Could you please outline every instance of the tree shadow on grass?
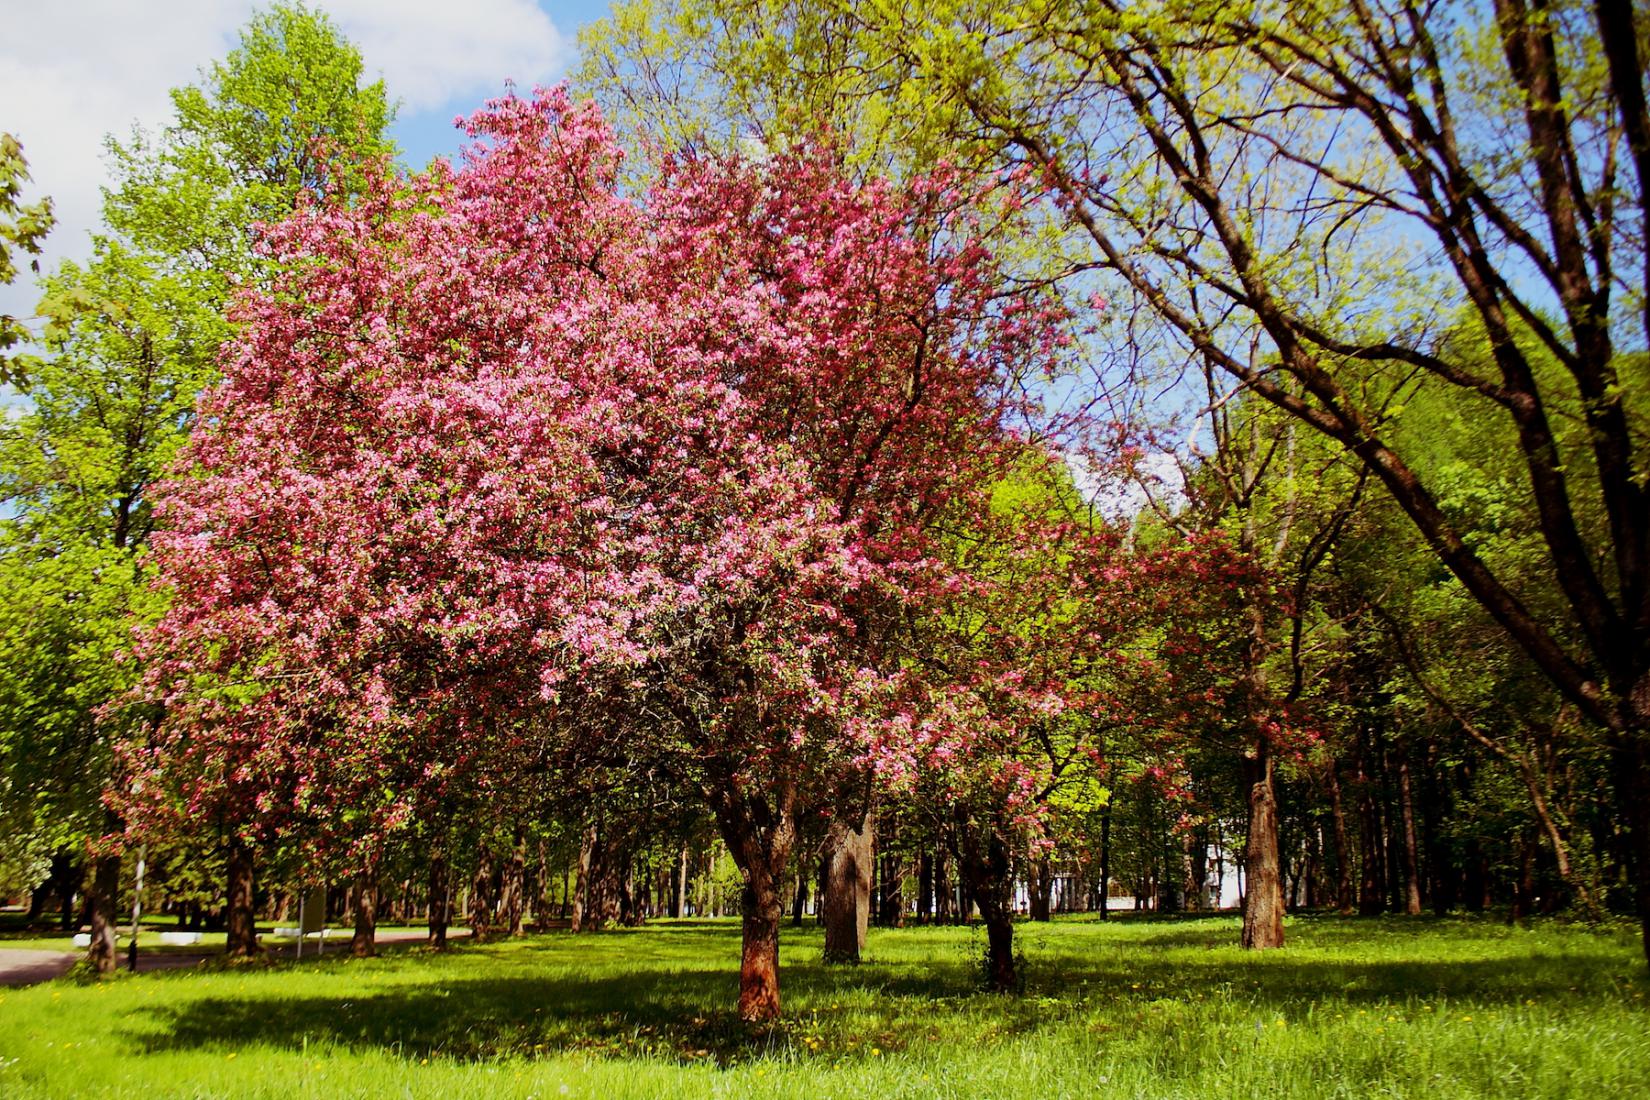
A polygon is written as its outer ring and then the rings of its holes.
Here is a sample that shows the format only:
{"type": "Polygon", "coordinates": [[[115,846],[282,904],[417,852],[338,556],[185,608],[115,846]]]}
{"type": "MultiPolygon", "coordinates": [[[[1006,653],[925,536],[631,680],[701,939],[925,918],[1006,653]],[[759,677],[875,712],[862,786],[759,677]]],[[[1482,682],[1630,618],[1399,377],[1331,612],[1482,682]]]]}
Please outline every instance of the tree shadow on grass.
{"type": "MultiPolygon", "coordinates": [[[[790,1021],[770,1028],[748,1028],[731,1011],[737,991],[735,939],[726,925],[679,929],[632,941],[638,949],[665,942],[696,951],[687,961],[677,952],[668,967],[649,964],[646,949],[599,965],[637,964],[630,973],[460,976],[464,954],[448,955],[422,984],[359,989],[332,996],[240,996],[191,1000],[170,1008],[162,1029],[134,1037],[147,1052],[258,1045],[295,1050],[314,1043],[392,1051],[407,1057],[483,1059],[509,1055],[537,1056],[580,1051],[611,1058],[646,1056],[720,1063],[797,1050],[792,1040],[808,1028],[836,1033],[838,1052],[852,1052],[854,1036],[926,1032],[944,1012],[966,1012],[968,1023],[1001,1035],[1024,1035],[1080,1018],[1127,1020],[1149,1002],[1219,997],[1292,1012],[1321,1001],[1355,1005],[1443,998],[1493,1004],[1580,1002],[1647,982],[1641,973],[1602,955],[1596,965],[1560,951],[1462,960],[1325,961],[1277,954],[1239,959],[1200,956],[1181,945],[1150,943],[1096,955],[1056,950],[1030,960],[1031,978],[1026,997],[976,996],[970,969],[958,961],[875,963],[848,969],[791,960],[782,978],[790,1021]],[[867,991],[841,1012],[834,1003],[867,991]]],[[[543,950],[547,967],[566,964],[567,939],[520,945],[522,962],[543,950]]],[[[581,942],[580,952],[627,946],[617,935],[581,942]]]]}
{"type": "Polygon", "coordinates": [[[727,968],[637,972],[631,975],[596,978],[568,976],[482,978],[327,996],[200,999],[172,1008],[164,1031],[143,1037],[145,1052],[250,1045],[296,1048],[319,1043],[389,1050],[408,1056],[472,1059],[582,1051],[612,1056],[650,1055],[688,1060],[710,1056],[723,1060],[773,1040],[774,1036],[744,1027],[731,1011],[713,1011],[709,1005],[733,1005],[738,977],[727,968]]]}

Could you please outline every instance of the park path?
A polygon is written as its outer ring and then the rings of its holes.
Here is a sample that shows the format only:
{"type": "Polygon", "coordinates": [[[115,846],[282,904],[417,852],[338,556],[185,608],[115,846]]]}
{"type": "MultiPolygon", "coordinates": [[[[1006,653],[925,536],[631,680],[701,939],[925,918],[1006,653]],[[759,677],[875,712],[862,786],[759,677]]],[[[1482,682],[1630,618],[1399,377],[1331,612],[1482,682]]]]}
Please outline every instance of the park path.
{"type": "MultiPolygon", "coordinates": [[[[83,955],[82,951],[65,952],[53,950],[0,948],[0,987],[22,987],[50,980],[66,973],[83,955]]],[[[192,967],[223,952],[221,947],[207,950],[160,953],[139,950],[138,972],[192,967]]],[[[379,947],[426,940],[426,933],[416,930],[396,930],[379,933],[375,942],[379,947]]],[[[329,939],[326,954],[348,951],[349,932],[342,931],[334,938],[329,939]]],[[[289,958],[295,953],[295,940],[291,946],[270,944],[267,949],[272,957],[289,958]]],[[[305,946],[304,958],[317,957],[317,946],[313,941],[305,946]]],[[[126,968],[126,956],[123,949],[120,956],[121,969],[126,968]]]]}

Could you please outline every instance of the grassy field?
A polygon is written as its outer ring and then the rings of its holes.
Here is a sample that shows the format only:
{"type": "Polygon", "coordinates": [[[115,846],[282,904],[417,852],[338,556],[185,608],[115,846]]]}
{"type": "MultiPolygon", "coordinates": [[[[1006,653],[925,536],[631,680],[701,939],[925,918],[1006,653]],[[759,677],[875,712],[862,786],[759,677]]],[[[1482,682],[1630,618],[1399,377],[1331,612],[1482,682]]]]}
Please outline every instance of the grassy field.
{"type": "MultiPolygon", "coordinates": [[[[198,953],[204,951],[223,951],[227,935],[221,931],[202,932],[199,944],[175,945],[163,943],[163,933],[178,931],[175,922],[168,920],[157,923],[146,923],[141,926],[139,944],[142,951],[161,953],[198,953]]],[[[84,950],[73,945],[72,935],[9,928],[0,923],[0,948],[74,952],[84,950]]],[[[352,933],[352,924],[334,923],[328,925],[328,938],[325,946],[328,951],[347,945],[352,933]]],[[[295,940],[271,935],[275,927],[296,924],[294,920],[278,922],[260,922],[259,928],[268,943],[290,949],[295,940]]],[[[123,922],[118,925],[118,948],[123,954],[129,942],[128,924],[123,922]]],[[[380,924],[380,931],[400,931],[412,929],[422,934],[425,930],[424,925],[412,926],[380,924]]],[[[305,948],[306,953],[313,950],[316,940],[312,935],[305,948]]]]}
{"type": "Polygon", "coordinates": [[[458,947],[443,956],[411,947],[371,960],[129,976],[96,985],[66,980],[0,994],[0,1096],[467,1097],[1030,1097],[1624,1097],[1641,1095],[1650,1076],[1650,982],[1632,936],[1553,924],[1529,930],[1474,920],[1301,918],[1290,922],[1290,947],[1258,958],[1240,952],[1233,918],[1019,925],[1029,981],[1020,998],[975,991],[981,935],[966,928],[872,930],[868,962],[856,968],[823,968],[817,931],[787,929],[783,957],[784,1024],[752,1033],[731,1017],[739,930],[733,921],[684,921],[581,937],[559,932],[511,943],[458,947]]]}

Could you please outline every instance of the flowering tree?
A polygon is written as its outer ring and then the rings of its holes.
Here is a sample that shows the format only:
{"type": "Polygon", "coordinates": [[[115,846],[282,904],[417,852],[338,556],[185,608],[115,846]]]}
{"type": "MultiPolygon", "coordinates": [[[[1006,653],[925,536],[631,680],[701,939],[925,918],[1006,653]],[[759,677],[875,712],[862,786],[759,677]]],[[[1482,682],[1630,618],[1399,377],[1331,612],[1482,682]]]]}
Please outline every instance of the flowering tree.
{"type": "Polygon", "coordinates": [[[344,847],[406,821],[432,792],[547,758],[575,767],[622,739],[625,757],[653,759],[702,791],[745,880],[741,1015],[776,1016],[780,883],[801,812],[829,797],[838,775],[892,754],[905,724],[877,685],[894,669],[900,625],[949,585],[931,533],[939,520],[983,506],[987,487],[1016,451],[1000,382],[1057,353],[1051,315],[1000,296],[988,255],[968,243],[943,182],[899,190],[849,182],[826,151],[807,147],[760,164],[705,160],[672,165],[644,202],[617,193],[618,150],[595,111],[553,91],[495,102],[467,124],[477,142],[462,164],[404,180],[383,172],[361,198],[307,206],[267,235],[282,278],[243,304],[243,326],[182,468],[164,495],[156,564],[177,600],[145,643],[153,659],[145,690],[160,715],[130,755],[144,777],[141,815],[221,813],[265,841],[302,829],[344,847]]]}

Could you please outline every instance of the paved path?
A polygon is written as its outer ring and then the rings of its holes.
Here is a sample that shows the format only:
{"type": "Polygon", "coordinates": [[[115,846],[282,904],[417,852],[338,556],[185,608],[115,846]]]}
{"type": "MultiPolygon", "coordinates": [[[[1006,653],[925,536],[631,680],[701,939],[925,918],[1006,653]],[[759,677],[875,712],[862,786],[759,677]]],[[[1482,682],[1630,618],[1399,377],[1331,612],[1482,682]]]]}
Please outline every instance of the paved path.
{"type": "MultiPolygon", "coordinates": [[[[0,987],[21,987],[53,979],[67,972],[83,955],[83,951],[66,952],[51,950],[0,948],[0,987]]],[[[222,947],[193,951],[170,951],[165,953],[139,949],[138,972],[192,967],[207,959],[220,955],[222,947]]],[[[380,946],[420,942],[426,940],[426,934],[418,929],[379,932],[375,942],[380,946]]],[[[265,935],[264,942],[271,957],[285,959],[293,957],[297,941],[277,940],[265,935]]],[[[349,931],[340,931],[335,935],[329,933],[325,954],[332,955],[348,950],[349,931]]],[[[312,940],[305,944],[304,959],[317,957],[318,941],[312,940]]],[[[120,954],[120,967],[125,970],[127,956],[123,945],[120,954]]],[[[461,938],[468,933],[449,931],[449,940],[461,938]]]]}
{"type": "Polygon", "coordinates": [[[0,949],[0,987],[14,987],[28,985],[58,977],[69,969],[80,956],[79,952],[64,952],[49,950],[0,949]]]}

